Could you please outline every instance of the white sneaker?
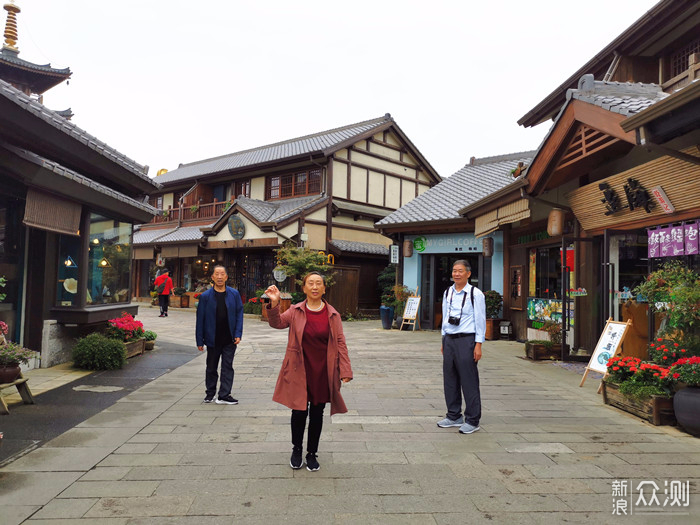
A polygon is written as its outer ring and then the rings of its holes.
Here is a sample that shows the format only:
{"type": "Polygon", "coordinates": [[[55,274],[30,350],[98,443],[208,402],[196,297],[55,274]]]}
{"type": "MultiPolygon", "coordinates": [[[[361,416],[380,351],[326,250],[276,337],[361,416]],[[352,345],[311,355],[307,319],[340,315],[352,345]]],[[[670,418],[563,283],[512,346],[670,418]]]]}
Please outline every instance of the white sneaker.
{"type": "Polygon", "coordinates": [[[456,420],[452,420],[446,417],[446,418],[438,422],[437,421],[437,426],[441,428],[460,427],[464,424],[464,420],[462,416],[456,420]]]}
{"type": "Polygon", "coordinates": [[[480,430],[480,426],[474,426],[466,422],[460,427],[459,432],[463,434],[470,434],[480,430]]]}

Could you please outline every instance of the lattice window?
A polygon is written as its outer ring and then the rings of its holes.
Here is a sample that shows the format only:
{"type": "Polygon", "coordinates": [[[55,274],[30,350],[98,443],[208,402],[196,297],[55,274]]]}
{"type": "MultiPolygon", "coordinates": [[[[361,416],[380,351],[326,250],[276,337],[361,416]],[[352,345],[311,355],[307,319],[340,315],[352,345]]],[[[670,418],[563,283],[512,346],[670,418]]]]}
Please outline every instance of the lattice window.
{"type": "Polygon", "coordinates": [[[673,53],[670,57],[670,74],[672,78],[685,72],[689,66],[689,57],[695,53],[700,53],[700,37],[689,44],[673,53]]]}
{"type": "Polygon", "coordinates": [[[236,181],[231,184],[232,196],[234,199],[241,195],[245,197],[250,197],[250,179],[246,179],[244,180],[236,181]]]}
{"type": "Polygon", "coordinates": [[[321,185],[321,169],[313,169],[315,170],[301,171],[290,174],[268,177],[266,181],[266,200],[272,200],[311,195],[320,193],[321,185]]]}

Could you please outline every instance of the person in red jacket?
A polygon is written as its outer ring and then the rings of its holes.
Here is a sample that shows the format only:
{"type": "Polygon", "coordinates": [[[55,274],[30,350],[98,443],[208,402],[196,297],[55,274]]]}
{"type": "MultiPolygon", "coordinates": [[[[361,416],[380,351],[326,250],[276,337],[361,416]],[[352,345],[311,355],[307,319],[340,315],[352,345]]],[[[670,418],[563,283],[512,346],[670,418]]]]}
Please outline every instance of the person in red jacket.
{"type": "Polygon", "coordinates": [[[160,308],[160,313],[159,317],[167,317],[168,313],[169,297],[173,288],[173,282],[169,275],[169,271],[166,267],[155,280],[154,283],[158,296],[160,308]]]}
{"type": "Polygon", "coordinates": [[[317,471],[320,467],[317,454],[322,428],[324,407],[330,402],[331,414],[348,412],[340,392],[341,382],[346,383],[352,380],[353,375],[339,313],[322,298],[326,290],[324,277],[316,272],[311,272],[303,278],[303,291],[306,295],[306,300],[291,307],[283,313],[279,312],[280,292],[273,284],[265,292],[270,301],[268,305],[268,320],[271,327],[279,329],[289,328],[288,344],[273,396],[273,400],[292,409],[291,420],[291,429],[293,449],[289,465],[294,469],[300,469],[303,465],[303,440],[307,416],[309,420],[306,462],[308,471],[317,471]]]}

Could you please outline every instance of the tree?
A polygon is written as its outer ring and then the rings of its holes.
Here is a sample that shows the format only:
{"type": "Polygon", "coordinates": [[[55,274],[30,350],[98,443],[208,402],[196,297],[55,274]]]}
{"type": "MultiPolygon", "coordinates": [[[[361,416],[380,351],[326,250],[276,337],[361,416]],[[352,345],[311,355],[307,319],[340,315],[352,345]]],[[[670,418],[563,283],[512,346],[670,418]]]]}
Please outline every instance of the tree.
{"type": "Polygon", "coordinates": [[[332,265],[328,264],[328,259],[326,255],[321,252],[305,247],[297,247],[291,244],[287,244],[276,250],[278,264],[277,268],[283,270],[289,277],[293,277],[298,285],[302,285],[303,276],[313,271],[320,273],[325,279],[327,287],[333,283],[334,272],[332,265]]]}

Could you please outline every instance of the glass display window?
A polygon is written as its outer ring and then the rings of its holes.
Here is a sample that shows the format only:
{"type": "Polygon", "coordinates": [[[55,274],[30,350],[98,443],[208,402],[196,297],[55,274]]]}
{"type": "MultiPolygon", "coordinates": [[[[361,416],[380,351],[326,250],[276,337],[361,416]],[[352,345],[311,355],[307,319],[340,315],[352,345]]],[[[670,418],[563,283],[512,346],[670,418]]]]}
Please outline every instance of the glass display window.
{"type": "Polygon", "coordinates": [[[87,298],[86,305],[92,305],[125,302],[129,300],[131,257],[131,247],[130,242],[132,231],[132,225],[93,213],[90,215],[88,253],[87,261],[88,267],[87,298]]]}

